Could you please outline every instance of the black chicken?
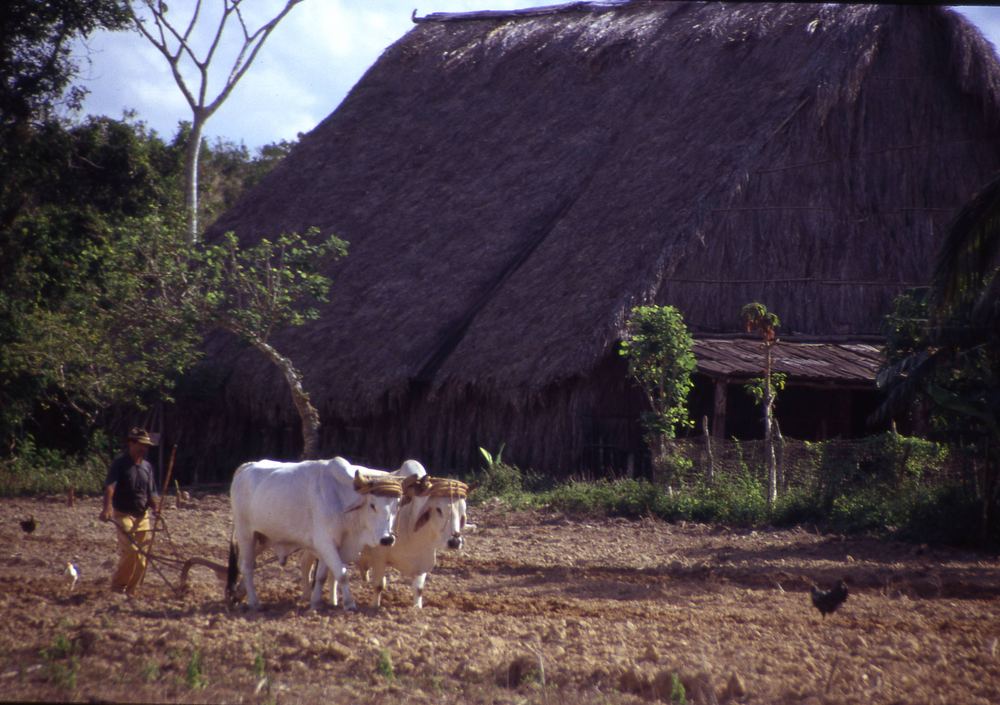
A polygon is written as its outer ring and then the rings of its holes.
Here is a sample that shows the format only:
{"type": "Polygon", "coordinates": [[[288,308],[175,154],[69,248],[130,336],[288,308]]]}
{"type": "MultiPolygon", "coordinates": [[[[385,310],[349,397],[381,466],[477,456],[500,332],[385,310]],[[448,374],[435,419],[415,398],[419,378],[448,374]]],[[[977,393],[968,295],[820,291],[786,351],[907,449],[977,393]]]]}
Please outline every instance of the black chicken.
{"type": "Polygon", "coordinates": [[[25,533],[30,534],[34,531],[37,525],[32,514],[28,519],[22,520],[20,521],[20,525],[22,529],[25,533]]]}
{"type": "Polygon", "coordinates": [[[813,605],[818,609],[824,618],[829,613],[836,611],[841,604],[848,598],[848,588],[843,579],[836,586],[828,590],[820,590],[815,584],[811,590],[811,596],[813,605]]]}

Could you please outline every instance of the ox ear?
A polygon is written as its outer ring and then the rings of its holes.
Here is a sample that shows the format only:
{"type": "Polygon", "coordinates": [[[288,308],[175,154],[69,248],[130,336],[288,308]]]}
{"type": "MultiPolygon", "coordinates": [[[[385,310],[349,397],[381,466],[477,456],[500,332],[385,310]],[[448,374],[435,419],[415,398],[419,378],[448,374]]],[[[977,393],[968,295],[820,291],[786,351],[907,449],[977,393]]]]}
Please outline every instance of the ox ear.
{"type": "Polygon", "coordinates": [[[414,532],[418,531],[428,522],[430,518],[431,510],[427,508],[420,516],[417,520],[414,526],[414,532]]]}

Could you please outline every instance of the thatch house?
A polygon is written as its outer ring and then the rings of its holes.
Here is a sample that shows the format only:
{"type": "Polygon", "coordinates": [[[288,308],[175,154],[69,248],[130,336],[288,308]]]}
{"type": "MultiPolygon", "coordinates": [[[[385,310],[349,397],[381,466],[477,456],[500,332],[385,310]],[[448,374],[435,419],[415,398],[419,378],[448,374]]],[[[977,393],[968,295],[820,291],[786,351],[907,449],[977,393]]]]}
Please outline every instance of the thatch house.
{"type": "MultiPolygon", "coordinates": [[[[854,393],[872,396],[880,320],[900,290],[927,282],[936,248],[951,215],[1000,165],[1000,68],[992,48],[965,19],[944,7],[632,1],[415,18],[414,28],[385,51],[334,113],[306,136],[282,164],[213,227],[210,235],[234,229],[244,240],[316,225],[350,241],[350,256],[328,267],[335,284],[319,321],[279,334],[273,342],[297,361],[322,417],[321,449],[390,466],[405,457],[419,457],[438,472],[478,466],[477,447],[507,446],[505,460],[553,473],[640,461],[639,397],[632,391],[616,349],[630,308],[649,301],[676,305],[699,340],[703,377],[694,414],[718,418],[719,391],[730,385],[728,434],[746,422],[733,417],[734,385],[758,369],[749,340],[736,345],[740,307],[759,300],[782,317],[782,347],[806,341],[793,357],[791,386],[813,418],[801,434],[846,433],[867,411],[851,407],[854,393]]],[[[243,457],[298,455],[298,421],[280,375],[251,349],[221,337],[210,342],[212,356],[181,408],[185,446],[222,477],[243,457]]]]}

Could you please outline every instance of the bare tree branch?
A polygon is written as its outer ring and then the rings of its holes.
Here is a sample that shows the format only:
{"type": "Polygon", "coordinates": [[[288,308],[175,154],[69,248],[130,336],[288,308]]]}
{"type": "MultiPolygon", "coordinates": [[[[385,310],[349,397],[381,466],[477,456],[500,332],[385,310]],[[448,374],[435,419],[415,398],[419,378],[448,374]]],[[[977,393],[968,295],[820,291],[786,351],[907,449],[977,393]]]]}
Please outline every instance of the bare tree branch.
{"type": "Polygon", "coordinates": [[[264,43],[283,18],[303,0],[287,0],[277,14],[254,31],[250,31],[241,9],[241,0],[222,0],[222,13],[206,52],[200,57],[193,44],[194,31],[202,15],[202,0],[197,0],[191,17],[182,33],[167,17],[168,5],[162,0],[129,0],[129,8],[134,24],[147,40],[165,57],[175,81],[192,111],[192,121],[185,166],[185,204],[188,211],[189,235],[192,242],[198,238],[198,198],[197,175],[201,137],[205,122],[217,111],[252,65],[264,43]],[[209,72],[221,45],[226,26],[234,16],[242,34],[242,41],[221,88],[213,99],[209,93],[209,72]],[[184,75],[181,65],[189,61],[197,71],[197,88],[184,75]],[[145,8],[156,28],[155,32],[147,25],[148,19],[139,11],[139,7],[145,8]]]}

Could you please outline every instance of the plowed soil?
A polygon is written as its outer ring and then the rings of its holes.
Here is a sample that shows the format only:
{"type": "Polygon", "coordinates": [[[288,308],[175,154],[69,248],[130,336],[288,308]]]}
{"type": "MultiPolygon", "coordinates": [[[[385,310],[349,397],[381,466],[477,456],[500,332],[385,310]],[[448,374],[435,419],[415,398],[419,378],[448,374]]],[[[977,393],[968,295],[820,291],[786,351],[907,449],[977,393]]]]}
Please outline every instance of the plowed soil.
{"type": "Polygon", "coordinates": [[[160,556],[135,600],[109,594],[107,583],[115,561],[114,527],[98,521],[99,498],[0,499],[0,615],[0,700],[152,702],[592,703],[686,702],[691,703],[923,703],[996,705],[1000,699],[1000,564],[994,556],[934,547],[820,534],[810,528],[754,531],[665,522],[570,518],[543,512],[510,512],[492,503],[469,508],[474,524],[462,553],[443,553],[426,586],[423,611],[412,609],[409,585],[392,580],[381,610],[370,608],[373,591],[354,573],[351,584],[361,609],[349,613],[328,604],[311,612],[300,595],[293,559],[285,568],[263,556],[258,567],[261,612],[226,608],[215,573],[199,565],[192,570],[187,591],[175,593],[179,560],[198,555],[225,564],[230,526],[228,496],[205,493],[177,507],[172,496],[153,550],[160,556]],[[838,611],[824,618],[811,606],[809,586],[832,584],[844,576],[851,594],[838,611]],[[67,560],[76,560],[83,574],[72,592],[62,572],[67,560]],[[32,534],[24,534],[18,522],[32,514],[38,525],[32,534]]]}

